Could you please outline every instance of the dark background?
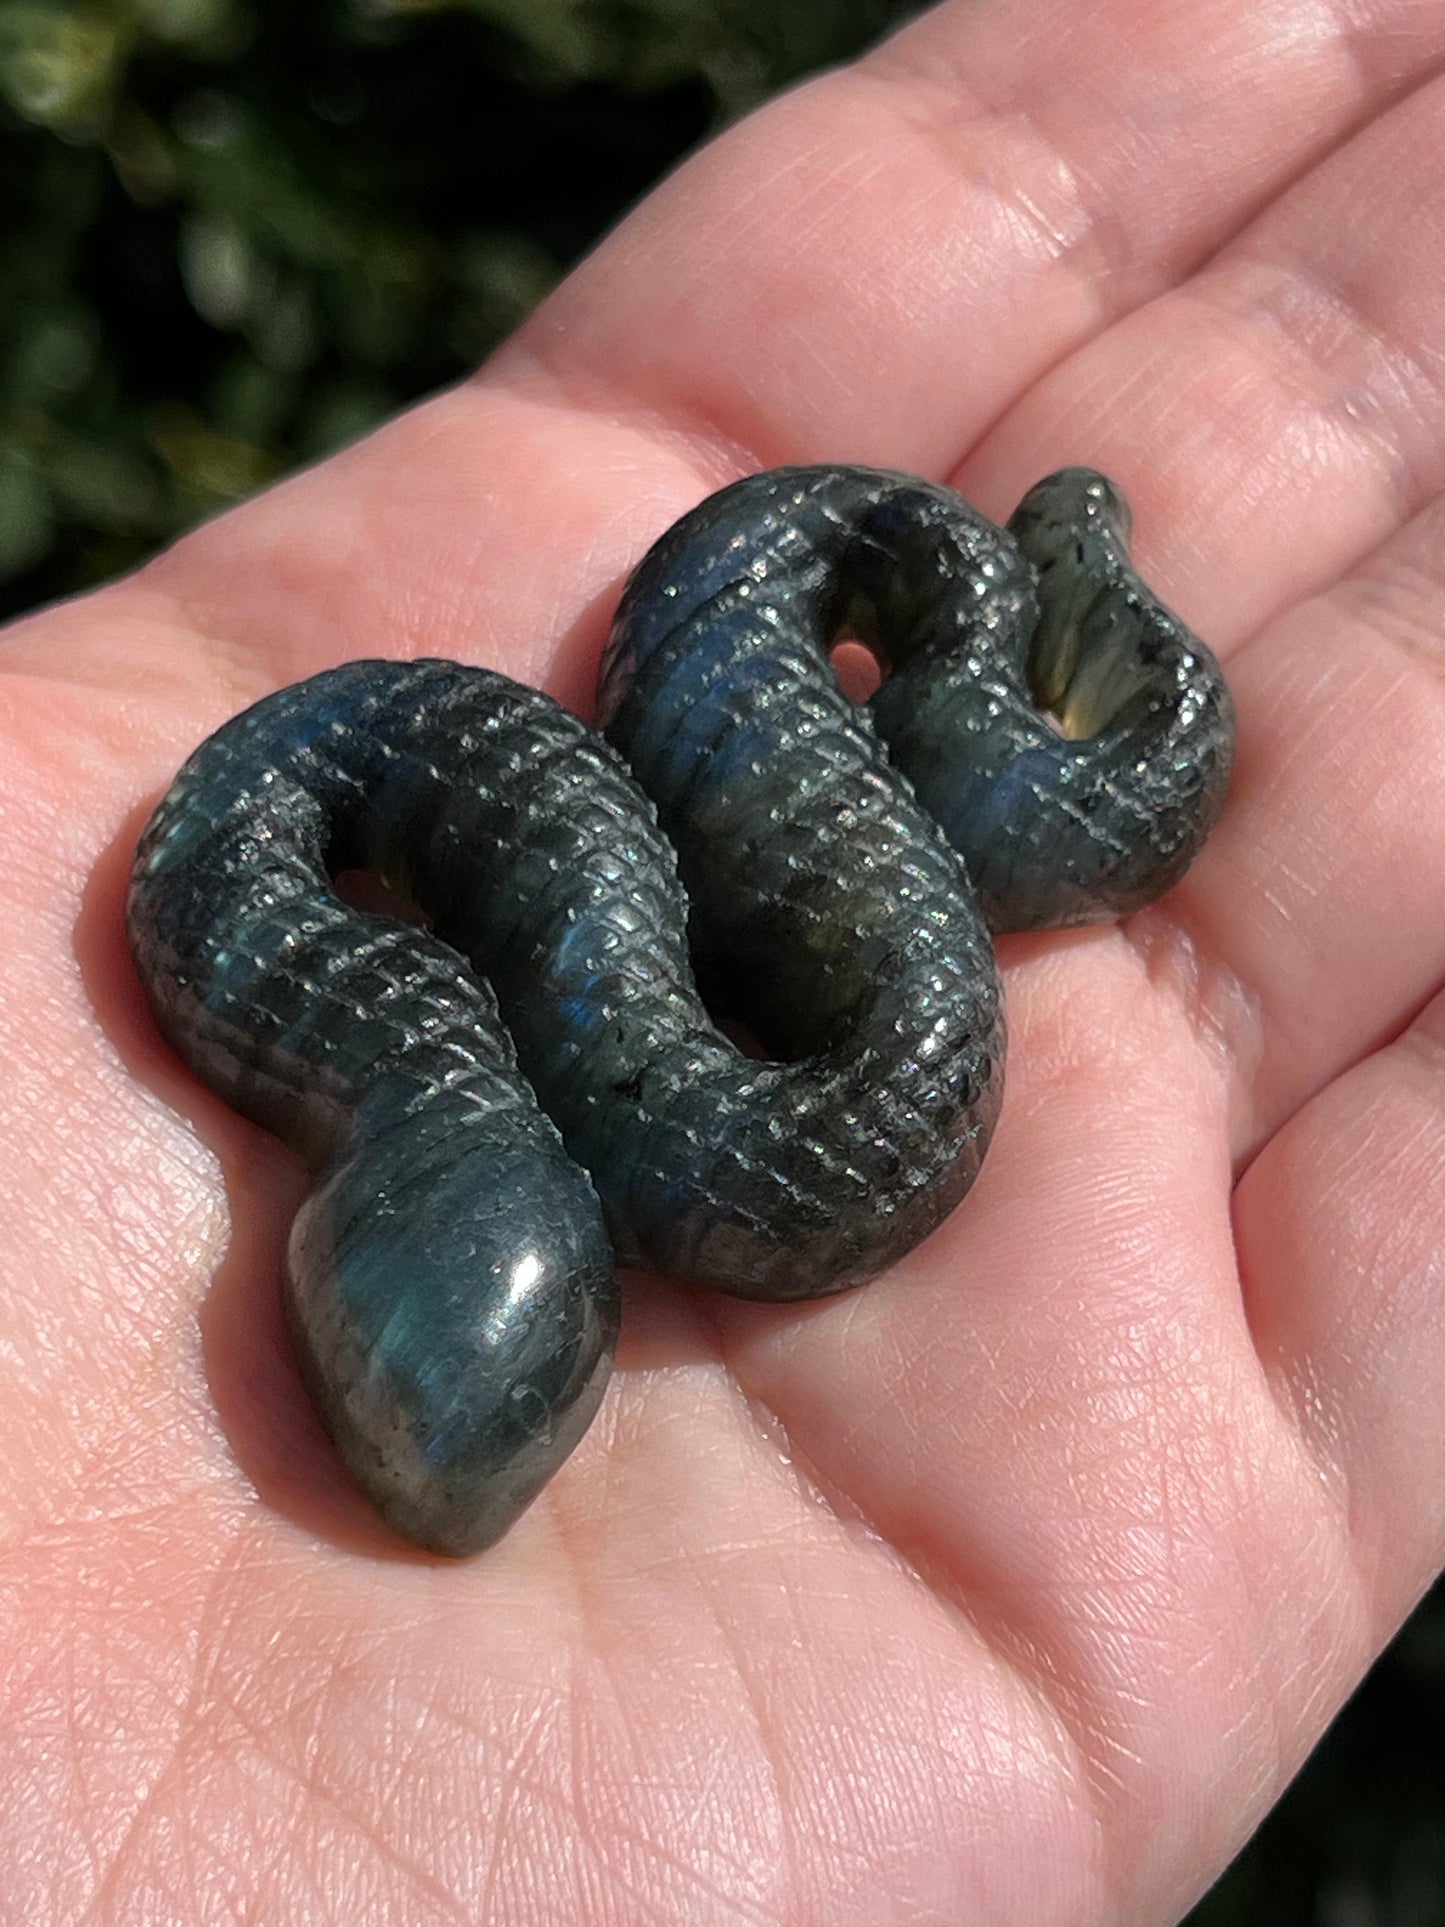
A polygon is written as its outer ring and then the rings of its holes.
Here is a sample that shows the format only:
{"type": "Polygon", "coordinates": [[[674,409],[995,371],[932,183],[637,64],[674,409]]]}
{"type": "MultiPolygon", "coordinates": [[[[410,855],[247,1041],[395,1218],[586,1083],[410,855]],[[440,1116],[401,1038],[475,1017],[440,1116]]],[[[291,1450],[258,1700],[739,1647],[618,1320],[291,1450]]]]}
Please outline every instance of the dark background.
{"type": "MultiPolygon", "coordinates": [[[[687,148],[794,77],[852,53],[917,7],[905,0],[315,0],[108,0],[85,5],[0,0],[0,614],[71,592],[137,562],[164,539],[473,366],[577,256],[687,148]]],[[[1190,1927],[1445,1927],[1445,1588],[1436,1587],[1248,1850],[1190,1919],[1190,1927]]]]}

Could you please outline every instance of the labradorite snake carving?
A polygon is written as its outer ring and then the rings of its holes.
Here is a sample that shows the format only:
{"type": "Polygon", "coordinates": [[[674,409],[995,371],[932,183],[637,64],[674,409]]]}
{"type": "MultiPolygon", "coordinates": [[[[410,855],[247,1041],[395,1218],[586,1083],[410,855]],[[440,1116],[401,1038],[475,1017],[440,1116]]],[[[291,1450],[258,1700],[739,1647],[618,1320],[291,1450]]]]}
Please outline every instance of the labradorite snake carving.
{"type": "Polygon", "coordinates": [[[500,1537],[582,1436],[605,1387],[618,1320],[614,1265],[650,1267],[747,1297],[802,1300],[858,1284],[911,1248],[957,1204],[978,1171],[1000,1102],[1004,1037],[990,931],[1085,922],[1142,906],[1183,873],[1219,812],[1232,754],[1232,707],[1215,661],[1132,570],[1123,502],[1102,476],[1069,469],[1037,486],[1003,531],[947,490],[887,471],[822,466],[771,471],[721,490],[662,537],[629,581],[602,661],[598,736],[546,697],[491,671],[440,661],[350,663],[269,697],[219,730],[188,762],[142,836],[127,913],[133,949],[162,1032],[208,1085],[303,1154],[318,1179],[291,1232],[287,1317],[310,1391],[351,1472],[391,1525],[423,1546],[456,1555],[500,1537]],[[374,871],[425,909],[430,930],[349,907],[330,879],[356,866],[374,871]],[[889,673],[864,709],[838,689],[828,651],[843,633],[866,640],[889,673]],[[748,1055],[717,1018],[744,1019],[768,1056],[748,1055]]]}

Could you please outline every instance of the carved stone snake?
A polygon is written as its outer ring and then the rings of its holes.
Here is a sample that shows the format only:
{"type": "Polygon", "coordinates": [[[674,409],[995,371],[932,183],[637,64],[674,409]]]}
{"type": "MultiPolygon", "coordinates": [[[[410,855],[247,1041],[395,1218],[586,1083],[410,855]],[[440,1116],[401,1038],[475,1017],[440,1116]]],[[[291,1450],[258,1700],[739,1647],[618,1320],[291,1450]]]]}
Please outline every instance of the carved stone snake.
{"type": "Polygon", "coordinates": [[[751,1298],[805,1299],[857,1285],[913,1246],[956,1205],[977,1174],[1000,1103],[1004,1036],[990,932],[1112,917],[1153,899],[1184,871],[1220,810],[1232,752],[1232,706],[1213,657],[1140,581],[1127,558],[1127,514],[1113,486],[1088,470],[1067,470],[1034,488],[1004,531],[945,489],[887,471],[821,467],[776,470],[727,487],[681,520],[646,556],[626,588],[601,668],[598,736],[548,698],[493,671],[439,661],[350,663],[268,697],[212,735],[185,766],[141,838],[127,913],[132,946],[161,1030],[207,1085],[300,1151],[318,1177],[292,1231],[285,1293],[289,1325],[310,1393],[353,1475],[390,1524],[424,1548],[466,1554],[499,1538],[580,1439],[603,1394],[618,1324],[616,1265],[649,1267],[751,1298]],[[352,868],[370,869],[425,910],[430,929],[352,908],[332,880],[352,868]],[[840,691],[828,655],[842,635],[864,639],[890,672],[865,708],[840,691]],[[766,1055],[752,1056],[718,1025],[743,1019],[766,1055]]]}

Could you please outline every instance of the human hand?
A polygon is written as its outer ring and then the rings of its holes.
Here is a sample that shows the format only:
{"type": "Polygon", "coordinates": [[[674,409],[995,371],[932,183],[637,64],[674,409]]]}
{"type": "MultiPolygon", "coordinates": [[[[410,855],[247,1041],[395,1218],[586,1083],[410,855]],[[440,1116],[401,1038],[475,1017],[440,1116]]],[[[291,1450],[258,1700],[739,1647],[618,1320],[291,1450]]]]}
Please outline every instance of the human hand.
{"type": "Polygon", "coordinates": [[[137,577],[12,629],[0,656],[7,920],[0,1483],[6,1519],[1,1888],[18,1918],[644,1922],[1169,1922],[1225,1862],[1427,1581],[1445,1545],[1445,1428],[1441,1428],[1445,868],[1445,436],[1441,10],[1384,0],[1359,13],[997,0],[944,7],[870,59],[756,115],[663,188],[476,380],[188,540],[137,577]],[[1084,460],[1116,475],[1135,504],[1140,565],[1226,659],[1242,727],[1227,816],[1185,885],[1123,927],[1004,944],[1012,1044],[1003,1123],[973,1197],[925,1247],[865,1291],[804,1309],[757,1307],[639,1281],[602,1419],[503,1544],[463,1566],[423,1560],[384,1536],[348,1485],[301,1395],[276,1308],[281,1246],[302,1183],[285,1153],[202,1094],[156,1042],[123,947],[119,907],[136,831],[178,762],[205,731],[264,690],[353,655],[447,654],[496,664],[584,708],[616,586],[647,542],[705,491],[747,468],[818,458],[876,462],[948,478],[1000,516],[1045,469],[1084,460]]]}

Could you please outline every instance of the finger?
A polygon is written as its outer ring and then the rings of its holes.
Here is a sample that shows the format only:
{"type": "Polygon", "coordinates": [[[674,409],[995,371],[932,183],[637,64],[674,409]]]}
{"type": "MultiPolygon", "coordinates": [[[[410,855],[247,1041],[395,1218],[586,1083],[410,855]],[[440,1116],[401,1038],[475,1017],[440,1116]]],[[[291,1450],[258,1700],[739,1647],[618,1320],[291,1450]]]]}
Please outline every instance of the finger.
{"type": "Polygon", "coordinates": [[[1437,348],[1445,285],[1440,147],[1445,120],[1445,80],[1434,80],[1381,116],[1314,168],[1197,274],[1121,320],[1055,368],[1003,418],[961,471],[961,486],[1012,504],[1044,467],[1083,458],[1120,477],[1141,515],[1140,555],[1182,614],[1228,650],[1275,612],[1327,584],[1393,532],[1441,487],[1445,469],[1439,426],[1445,406],[1445,368],[1437,348]]]}
{"type": "Polygon", "coordinates": [[[1276,188],[1445,52],[1445,19],[1400,0],[1375,0],[1363,20],[1261,11],[1240,0],[1207,10],[1052,0],[1042,7],[948,5],[857,68],[826,78],[754,118],[698,157],[598,253],[478,384],[433,402],[335,461],[201,532],[105,609],[125,631],[123,657],[89,608],[55,615],[11,644],[32,667],[142,683],[156,699],[219,671],[233,699],[355,654],[432,652],[492,660],[579,700],[614,585],[642,546],[707,487],[750,463],[826,452],[932,470],[947,465],[1020,388],[1112,313],[1184,271],[1276,188]]]}
{"type": "Polygon", "coordinates": [[[1445,306],[1445,82],[1434,81],[1370,126],[1281,199],[1243,238],[1182,288],[1136,312],[1059,368],[1003,420],[963,476],[1005,492],[1054,462],[1085,458],[1119,474],[1137,499],[1141,557],[1167,597],[1227,652],[1241,719],[1240,761],[1224,822],[1193,874],[1160,911],[1136,920],[1133,933],[1191,1006],[1222,1012],[1230,1047],[1250,1081],[1239,1149],[1257,1143],[1312,1090],[1407,1019],[1435,983],[1445,945],[1445,709],[1438,638],[1445,599],[1438,556],[1445,511],[1433,501],[1445,484],[1445,371],[1437,347],[1445,306]],[[1313,589],[1314,597],[1239,649],[1255,622],[1313,589]]]}
{"type": "Polygon", "coordinates": [[[1445,1558],[1445,1435],[1438,1420],[1445,1355],[1445,997],[1442,992],[1400,1037],[1322,1091],[1272,1139],[1240,1182],[1234,1216],[1249,1315],[1265,1367],[1349,1521],[1375,1625],[1381,1633],[1394,1627],[1445,1558]]]}
{"type": "Polygon", "coordinates": [[[631,407],[747,453],[753,465],[843,457],[942,473],[1023,386],[1106,322],[1186,274],[1285,182],[1440,56],[1442,26],[1414,8],[1359,20],[1293,6],[1274,12],[1236,0],[1208,7],[1115,0],[1084,8],[1065,0],[1023,5],[942,6],[849,71],[829,76],[756,116],[669,181],[521,332],[501,365],[521,378],[532,365],[562,394],[587,406],[631,407]]]}
{"type": "Polygon", "coordinates": [[[1445,509],[1442,498],[1337,585],[1277,621],[1232,660],[1229,671],[1242,716],[1240,758],[1229,807],[1215,843],[1174,900],[1135,924],[1131,934],[1197,1010],[1201,996],[1245,1075],[1247,1098],[1236,1107],[1235,1155],[1245,1158],[1331,1077],[1396,1034],[1438,984],[1445,961],[1445,509]],[[1222,963],[1201,969],[1201,952],[1222,963]]]}

